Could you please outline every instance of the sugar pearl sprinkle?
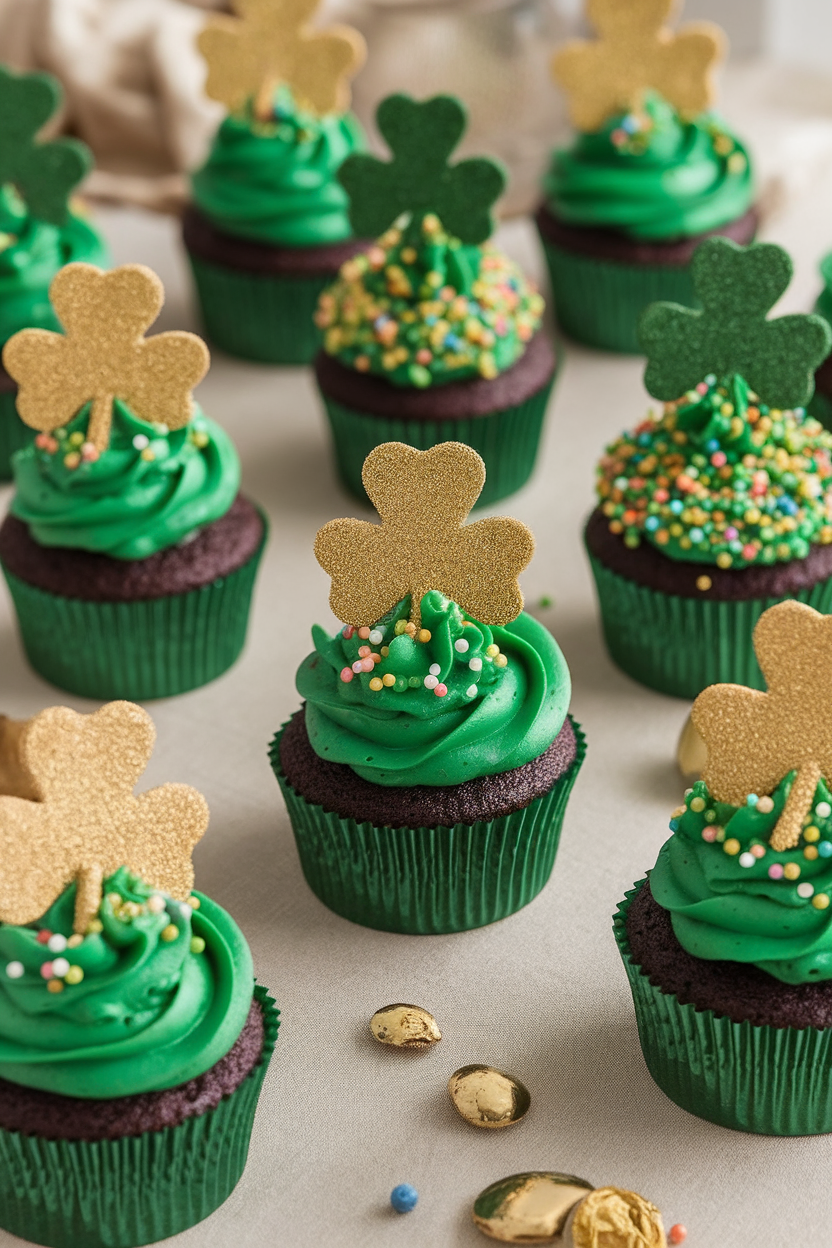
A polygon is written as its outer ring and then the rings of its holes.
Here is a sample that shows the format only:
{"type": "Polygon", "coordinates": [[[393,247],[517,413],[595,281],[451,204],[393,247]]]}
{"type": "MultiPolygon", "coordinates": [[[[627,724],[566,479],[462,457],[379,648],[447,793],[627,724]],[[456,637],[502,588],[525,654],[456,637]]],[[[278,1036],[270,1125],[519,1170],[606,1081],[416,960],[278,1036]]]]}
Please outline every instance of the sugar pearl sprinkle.
{"type": "MultiPolygon", "coordinates": [[[[34,440],[34,446],[48,458],[57,456],[62,462],[64,468],[71,472],[94,465],[100,458],[101,453],[95,445],[89,441],[81,430],[62,427],[50,433],[38,433],[34,440]]],[[[167,440],[169,430],[167,425],[160,423],[152,424],[153,438],[144,433],[137,433],[126,439],[121,435],[117,421],[110,439],[113,449],[123,450],[132,447],[138,454],[137,458],[144,463],[168,460],[172,454],[179,454],[180,450],[173,451],[167,440]]],[[[197,415],[187,428],[187,447],[203,450],[210,444],[210,437],[203,418],[197,415]]]]}

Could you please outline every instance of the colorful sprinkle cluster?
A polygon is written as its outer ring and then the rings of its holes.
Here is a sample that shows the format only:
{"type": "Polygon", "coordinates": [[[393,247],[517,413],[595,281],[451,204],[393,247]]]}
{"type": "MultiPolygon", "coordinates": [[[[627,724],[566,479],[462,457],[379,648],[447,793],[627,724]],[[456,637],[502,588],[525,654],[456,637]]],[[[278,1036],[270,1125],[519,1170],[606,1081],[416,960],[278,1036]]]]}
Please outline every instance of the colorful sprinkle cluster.
{"type": "MultiPolygon", "coordinates": [[[[648,150],[651,139],[659,127],[655,118],[645,108],[630,112],[615,121],[608,131],[609,140],[616,152],[633,156],[643,156],[648,150]]],[[[748,165],[748,158],[733,136],[723,128],[715,118],[701,119],[698,124],[710,138],[715,155],[725,160],[727,172],[736,175],[745,173],[748,165]]]]}
{"type": "MultiPolygon", "coordinates": [[[[690,392],[609,446],[598,468],[597,493],[610,530],[635,550],[644,538],[674,559],[711,563],[725,569],[806,558],[812,543],[832,543],[832,436],[802,410],[777,410],[758,401],[739,376],[721,385],[712,374],[690,392]]],[[[710,589],[710,578],[703,575],[699,589],[710,589]]]]}
{"type": "MultiPolygon", "coordinates": [[[[342,682],[350,683],[356,674],[372,672],[390,656],[390,646],[384,644],[386,629],[382,626],[356,628],[348,624],[341,632],[346,641],[356,637],[369,643],[358,647],[358,657],[351,666],[344,666],[339,674],[342,682]],[[373,646],[381,647],[374,651],[373,646]]],[[[440,663],[430,663],[427,675],[397,675],[391,671],[372,677],[367,685],[372,692],[381,692],[385,687],[401,694],[409,689],[423,687],[442,699],[448,694],[448,686],[440,680],[442,669],[440,663]]],[[[468,657],[471,644],[466,638],[458,638],[454,643],[455,654],[476,677],[482,672],[485,663],[490,662],[498,669],[507,666],[508,661],[495,642],[486,645],[482,656],[468,657]]],[[[425,645],[433,639],[430,629],[416,627],[414,623],[400,619],[395,623],[393,637],[407,636],[411,641],[425,645]]],[[[466,697],[474,699],[479,691],[475,682],[466,689],[466,697]]],[[[473,621],[462,619],[462,627],[476,627],[473,621]]]]}
{"type": "MultiPolygon", "coordinates": [[[[99,460],[100,452],[81,430],[61,427],[50,433],[39,433],[34,440],[36,448],[50,457],[59,455],[65,468],[71,472],[86,464],[92,464],[99,460]]],[[[143,461],[150,463],[167,458],[171,449],[167,439],[170,432],[167,425],[155,422],[151,427],[156,437],[152,439],[146,433],[133,434],[129,443],[143,461]]],[[[197,449],[203,449],[210,441],[209,435],[197,417],[187,429],[187,437],[197,449]]],[[[113,435],[111,443],[114,449],[126,449],[118,444],[118,439],[113,435]]]]}
{"type": "Polygon", "coordinates": [[[355,370],[380,375],[396,385],[421,388],[474,376],[492,379],[515,363],[542,322],[543,299],[517,266],[490,245],[466,246],[444,232],[438,217],[429,213],[408,228],[390,228],[368,252],[346,261],[336,282],[321,294],[315,320],[324,333],[324,350],[355,370]]]}

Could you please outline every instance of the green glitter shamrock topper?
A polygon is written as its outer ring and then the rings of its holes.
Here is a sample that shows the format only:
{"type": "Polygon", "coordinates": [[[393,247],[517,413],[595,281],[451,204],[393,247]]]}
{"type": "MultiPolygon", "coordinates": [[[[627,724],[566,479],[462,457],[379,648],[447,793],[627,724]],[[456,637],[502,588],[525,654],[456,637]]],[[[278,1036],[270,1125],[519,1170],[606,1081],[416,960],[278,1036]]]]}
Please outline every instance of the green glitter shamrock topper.
{"type": "Polygon", "coordinates": [[[88,147],[77,140],[65,138],[46,142],[35,141],[38,132],[54,115],[62,102],[62,90],[57,80],[44,73],[17,74],[0,65],[0,184],[13,184],[24,200],[32,217],[57,226],[62,225],[66,219],[70,194],[91,168],[92,160],[88,147]]]}
{"type": "Polygon", "coordinates": [[[805,405],[814,391],[814,371],[832,348],[832,332],[824,319],[814,314],[792,314],[767,321],[766,314],[787,288],[794,268],[786,251],[773,243],[753,243],[745,248],[723,237],[705,239],[695,250],[691,266],[693,285],[702,309],[696,310],[666,302],[653,303],[644,310],[639,323],[639,336],[648,359],[644,380],[647,390],[656,398],[672,402],[712,374],[725,380],[740,374],[756,394],[772,408],[793,408],[805,405]]]}
{"type": "Polygon", "coordinates": [[[381,101],[376,114],[377,125],[394,156],[389,163],[369,154],[352,154],[342,165],[337,176],[351,198],[350,217],[354,233],[361,238],[381,235],[402,213],[410,213],[412,223],[418,225],[427,213],[436,214],[448,232],[467,244],[480,244],[493,233],[494,224],[490,208],[505,188],[506,174],[496,162],[487,158],[469,158],[452,165],[447,162],[464,133],[467,117],[463,104],[453,96],[439,95],[420,103],[403,94],[394,94],[381,101]]]}

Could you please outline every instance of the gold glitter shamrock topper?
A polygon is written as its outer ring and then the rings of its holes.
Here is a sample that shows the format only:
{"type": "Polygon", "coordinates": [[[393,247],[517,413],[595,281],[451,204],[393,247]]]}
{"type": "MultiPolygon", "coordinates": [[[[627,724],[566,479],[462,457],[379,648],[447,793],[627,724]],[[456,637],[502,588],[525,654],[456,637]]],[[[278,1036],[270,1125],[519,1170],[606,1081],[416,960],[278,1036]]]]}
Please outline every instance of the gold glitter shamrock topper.
{"type": "Polygon", "coordinates": [[[206,94],[235,112],[254,99],[254,114],[267,121],[273,114],[274,93],[280,83],[288,85],[297,104],[318,114],[347,111],[350,103],[349,80],[363,64],[367,50],[362,36],[351,27],[338,25],[319,32],[308,26],[321,0],[233,0],[232,7],[238,16],[214,15],[198,37],[198,46],[208,66],[206,94]]]}
{"type": "Polygon", "coordinates": [[[467,445],[448,441],[421,452],[403,443],[389,442],[376,447],[364,461],[363,484],[381,519],[381,525],[350,518],[332,520],[319,530],[315,543],[315,557],[332,579],[330,605],[337,618],[356,627],[372,625],[409,594],[411,598],[411,619],[418,624],[422,597],[431,590],[439,590],[479,622],[504,625],[517,617],[524,604],[517,577],[533,556],[534,538],[526,526],[514,518],[492,517],[467,525],[463,523],[481,492],[485,479],[485,466],[479,455],[467,445]]]}
{"type": "Polygon", "coordinates": [[[692,708],[693,723],[706,744],[708,758],[701,776],[716,800],[742,806],[749,794],[769,795],[791,770],[797,773],[769,844],[779,852],[797,845],[820,778],[832,779],[832,619],[797,601],[789,599],[768,609],[760,618],[753,633],[754,648],[769,690],[763,692],[732,684],[714,684],[699,694],[692,708]]]}
{"type": "Polygon", "coordinates": [[[164,301],[164,289],[158,277],[144,265],[130,264],[105,272],[92,265],[78,262],[63,267],[51,282],[50,299],[66,333],[27,328],[7,340],[2,357],[6,370],[18,384],[17,410],[25,424],[48,433],[68,423],[88,401],[92,403],[86,438],[100,452],[108,449],[113,399],[121,399],[138,419],[175,429],[186,425],[193,415],[192,389],[206,373],[209,362],[208,349],[199,337],[185,331],[169,331],[145,340],[144,333],[157,317],[164,301]]]}
{"type": "Polygon", "coordinates": [[[726,40],[721,29],[711,22],[690,23],[674,34],[665,24],[674,7],[674,0],[587,0],[586,14],[599,36],[596,41],[570,40],[553,56],[552,73],[569,97],[569,113],[574,124],[580,131],[596,131],[614,114],[641,107],[646,90],[656,90],[682,114],[693,116],[710,107],[715,95],[713,67],[724,54],[726,40]]]}
{"type": "Polygon", "coordinates": [[[50,707],[21,725],[5,720],[0,738],[0,779],[6,794],[0,797],[0,921],[20,925],[36,922],[73,881],[77,885],[74,930],[83,934],[101,904],[103,879],[125,865],[149,884],[183,901],[193,888],[192,850],[207,828],[209,812],[203,795],[187,785],[169,783],[134,797],[133,789],[149,761],[155,741],[155,726],[146,711],[130,702],[111,702],[89,716],[63,707],[50,707]]]}

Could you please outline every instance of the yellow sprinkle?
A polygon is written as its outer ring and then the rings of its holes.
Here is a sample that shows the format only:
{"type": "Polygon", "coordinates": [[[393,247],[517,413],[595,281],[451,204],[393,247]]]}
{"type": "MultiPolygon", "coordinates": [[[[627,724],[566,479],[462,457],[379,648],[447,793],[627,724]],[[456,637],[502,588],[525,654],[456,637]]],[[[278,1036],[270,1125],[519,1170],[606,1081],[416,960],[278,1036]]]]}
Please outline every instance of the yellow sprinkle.
{"type": "Polygon", "coordinates": [[[46,987],[49,992],[55,994],[61,993],[64,989],[64,984],[62,980],[58,979],[50,979],[47,983],[46,987]]]}
{"type": "Polygon", "coordinates": [[[383,657],[389,657],[389,646],[382,646],[380,652],[383,657]]]}
{"type": "Polygon", "coordinates": [[[801,869],[798,863],[790,862],[784,866],[784,876],[786,879],[793,880],[798,878],[801,873],[801,869]]]}
{"type": "Polygon", "coordinates": [[[68,938],[67,945],[68,948],[75,948],[83,943],[83,935],[75,933],[68,938]]]}
{"type": "Polygon", "coordinates": [[[807,845],[803,852],[804,858],[810,861],[816,860],[819,856],[818,849],[815,845],[807,845]]]}
{"type": "Polygon", "coordinates": [[[179,928],[174,924],[169,924],[161,931],[161,939],[166,942],[171,942],[177,939],[179,935],[179,928]]]}
{"type": "Polygon", "coordinates": [[[494,657],[494,665],[501,668],[506,666],[508,661],[506,656],[501,653],[494,657]]]}
{"type": "Polygon", "coordinates": [[[84,441],[84,435],[79,431],[74,431],[69,437],[68,441],[70,445],[80,447],[84,441]]]}
{"type": "Polygon", "coordinates": [[[712,581],[710,577],[706,575],[700,575],[696,581],[696,585],[697,589],[704,592],[708,590],[712,587],[712,581]]]}
{"type": "Polygon", "coordinates": [[[430,641],[432,635],[429,629],[422,628],[418,633],[418,641],[422,643],[426,643],[430,641]]]}
{"type": "Polygon", "coordinates": [[[485,651],[486,655],[493,658],[500,653],[499,648],[496,644],[492,643],[487,647],[485,651]]]}
{"type": "Polygon", "coordinates": [[[716,558],[717,565],[721,568],[730,568],[732,561],[732,556],[727,552],[720,552],[716,558]]]}
{"type": "Polygon", "coordinates": [[[830,904],[830,897],[825,893],[816,893],[812,898],[812,905],[817,909],[822,910],[828,908],[830,904]]]}
{"type": "Polygon", "coordinates": [[[686,813],[686,806],[679,806],[673,810],[671,814],[671,818],[679,818],[686,813]]]}
{"type": "Polygon", "coordinates": [[[193,894],[188,898],[188,903],[193,910],[198,910],[201,905],[201,901],[199,897],[193,894]]]}
{"type": "Polygon", "coordinates": [[[190,951],[194,954],[201,954],[205,949],[206,941],[201,937],[195,936],[191,938],[190,947],[190,951]]]}
{"type": "Polygon", "coordinates": [[[383,686],[383,680],[378,677],[373,677],[369,682],[369,687],[372,691],[376,692],[382,690],[383,686]]]}
{"type": "Polygon", "coordinates": [[[393,686],[395,684],[396,678],[392,673],[386,673],[382,678],[382,682],[384,686],[389,687],[393,686]]]}
{"type": "Polygon", "coordinates": [[[732,856],[737,855],[741,848],[739,840],[735,838],[730,838],[725,840],[723,846],[724,852],[732,856]]]}
{"type": "Polygon", "coordinates": [[[690,809],[695,812],[700,812],[705,809],[706,803],[704,799],[700,796],[692,797],[690,804],[690,809]]]}
{"type": "Polygon", "coordinates": [[[399,636],[405,633],[407,626],[407,622],[403,619],[401,619],[396,622],[394,631],[395,635],[399,636]]]}
{"type": "Polygon", "coordinates": [[[804,828],[803,835],[804,839],[808,842],[817,842],[820,838],[820,831],[816,826],[811,825],[804,828]]]}
{"type": "Polygon", "coordinates": [[[77,965],[71,965],[64,978],[66,984],[73,985],[79,984],[84,978],[84,973],[83,968],[77,965]]]}

